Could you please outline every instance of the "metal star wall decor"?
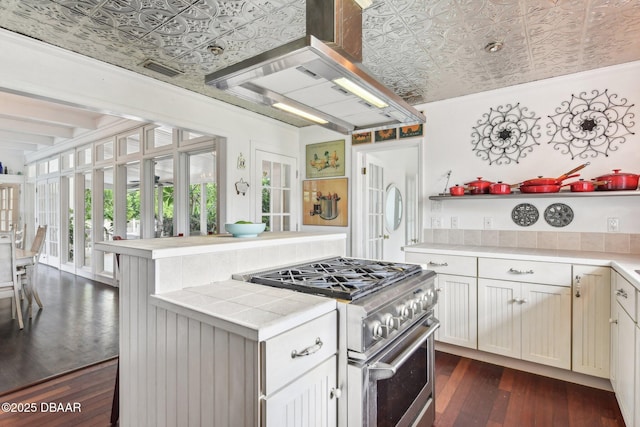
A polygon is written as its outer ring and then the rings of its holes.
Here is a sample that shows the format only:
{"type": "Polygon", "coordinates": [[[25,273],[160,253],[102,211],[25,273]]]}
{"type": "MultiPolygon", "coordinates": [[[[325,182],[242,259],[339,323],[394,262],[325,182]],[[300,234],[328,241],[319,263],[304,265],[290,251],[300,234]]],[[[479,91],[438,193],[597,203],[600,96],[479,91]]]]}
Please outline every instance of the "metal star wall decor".
{"type": "Polygon", "coordinates": [[[548,134],[552,137],[548,144],[554,144],[554,148],[565,154],[570,154],[572,158],[595,157],[599,155],[609,156],[609,152],[618,150],[619,146],[626,141],[625,136],[635,134],[629,129],[635,124],[632,120],[635,115],[629,111],[635,104],[629,104],[626,98],[619,98],[614,94],[609,94],[607,90],[601,91],[593,90],[590,98],[585,91],[576,96],[572,94],[571,100],[562,102],[561,106],[556,109],[556,114],[548,117],[553,121],[547,125],[548,134]]]}
{"type": "Polygon", "coordinates": [[[533,146],[541,144],[535,139],[540,136],[539,131],[540,127],[537,123],[540,118],[535,116],[533,112],[529,113],[526,108],[522,108],[518,103],[513,106],[509,104],[495,108],[490,108],[489,114],[484,114],[472,132],[473,144],[476,155],[484,160],[488,160],[490,164],[502,164],[519,163],[520,159],[526,157],[527,153],[533,150],[533,146]]]}

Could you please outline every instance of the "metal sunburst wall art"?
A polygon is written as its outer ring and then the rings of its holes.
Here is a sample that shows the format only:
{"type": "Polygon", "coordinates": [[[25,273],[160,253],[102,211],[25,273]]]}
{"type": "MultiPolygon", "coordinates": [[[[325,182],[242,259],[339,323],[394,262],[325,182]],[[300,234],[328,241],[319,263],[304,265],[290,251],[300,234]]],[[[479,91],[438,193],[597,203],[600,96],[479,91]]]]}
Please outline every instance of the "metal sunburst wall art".
{"type": "Polygon", "coordinates": [[[509,104],[490,109],[489,113],[483,114],[477,125],[473,127],[472,138],[473,149],[478,157],[488,160],[490,164],[509,164],[513,162],[517,163],[531,151],[535,145],[540,145],[536,138],[540,137],[540,127],[537,123],[540,118],[518,104],[513,105],[509,104]]]}
{"type": "Polygon", "coordinates": [[[594,157],[600,155],[609,156],[610,152],[618,150],[620,144],[625,143],[625,136],[635,134],[630,129],[634,124],[633,120],[634,114],[629,111],[635,105],[628,103],[627,99],[621,98],[614,94],[609,94],[607,90],[601,91],[593,90],[590,97],[584,91],[577,96],[573,95],[570,101],[565,101],[555,110],[556,114],[548,117],[553,121],[547,125],[548,135],[552,137],[548,144],[553,144],[555,149],[560,151],[564,154],[570,154],[573,159],[577,157],[581,158],[594,157]]]}

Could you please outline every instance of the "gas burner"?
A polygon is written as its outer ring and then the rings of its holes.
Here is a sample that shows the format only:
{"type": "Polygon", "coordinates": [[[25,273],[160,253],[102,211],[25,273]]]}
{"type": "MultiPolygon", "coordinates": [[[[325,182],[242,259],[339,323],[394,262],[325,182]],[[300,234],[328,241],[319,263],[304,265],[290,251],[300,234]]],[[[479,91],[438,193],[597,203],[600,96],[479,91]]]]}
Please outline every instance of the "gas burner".
{"type": "Polygon", "coordinates": [[[396,263],[383,261],[337,257],[304,264],[251,274],[251,282],[296,290],[309,293],[315,293],[341,299],[352,300],[363,296],[383,287],[417,273],[422,270],[420,265],[396,263]]]}

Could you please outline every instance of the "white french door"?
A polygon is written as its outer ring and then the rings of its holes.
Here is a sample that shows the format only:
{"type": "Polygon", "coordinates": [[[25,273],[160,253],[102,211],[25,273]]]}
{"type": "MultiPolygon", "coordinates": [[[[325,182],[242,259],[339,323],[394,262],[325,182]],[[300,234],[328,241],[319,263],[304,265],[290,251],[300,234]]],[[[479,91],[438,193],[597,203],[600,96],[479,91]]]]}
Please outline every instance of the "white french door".
{"type": "Polygon", "coordinates": [[[366,169],[365,173],[366,191],[365,199],[366,213],[366,232],[365,257],[372,259],[382,259],[384,254],[384,201],[385,197],[384,178],[384,167],[378,160],[371,156],[366,156],[366,169]]]}
{"type": "Polygon", "coordinates": [[[297,163],[295,158],[256,149],[255,154],[256,160],[254,174],[256,186],[260,191],[255,192],[255,206],[258,218],[254,222],[260,221],[267,224],[266,231],[288,231],[297,230],[296,208],[293,202],[295,194],[294,180],[297,163]]]}
{"type": "MultiPolygon", "coordinates": [[[[37,226],[47,226],[47,232],[40,262],[59,268],[60,262],[60,231],[59,227],[60,221],[60,208],[59,204],[60,198],[60,177],[38,181],[36,188],[36,212],[37,226]]],[[[32,236],[36,234],[32,233],[32,236]]]]}

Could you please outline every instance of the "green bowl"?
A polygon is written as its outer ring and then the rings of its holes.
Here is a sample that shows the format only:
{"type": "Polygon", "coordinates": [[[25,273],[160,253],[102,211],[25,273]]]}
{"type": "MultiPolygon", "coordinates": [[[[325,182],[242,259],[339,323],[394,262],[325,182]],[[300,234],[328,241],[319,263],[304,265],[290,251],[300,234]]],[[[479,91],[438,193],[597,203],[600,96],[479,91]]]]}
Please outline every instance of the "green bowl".
{"type": "Polygon", "coordinates": [[[233,235],[233,237],[256,237],[265,230],[266,224],[262,223],[244,224],[227,223],[225,226],[225,230],[229,233],[233,235]]]}

